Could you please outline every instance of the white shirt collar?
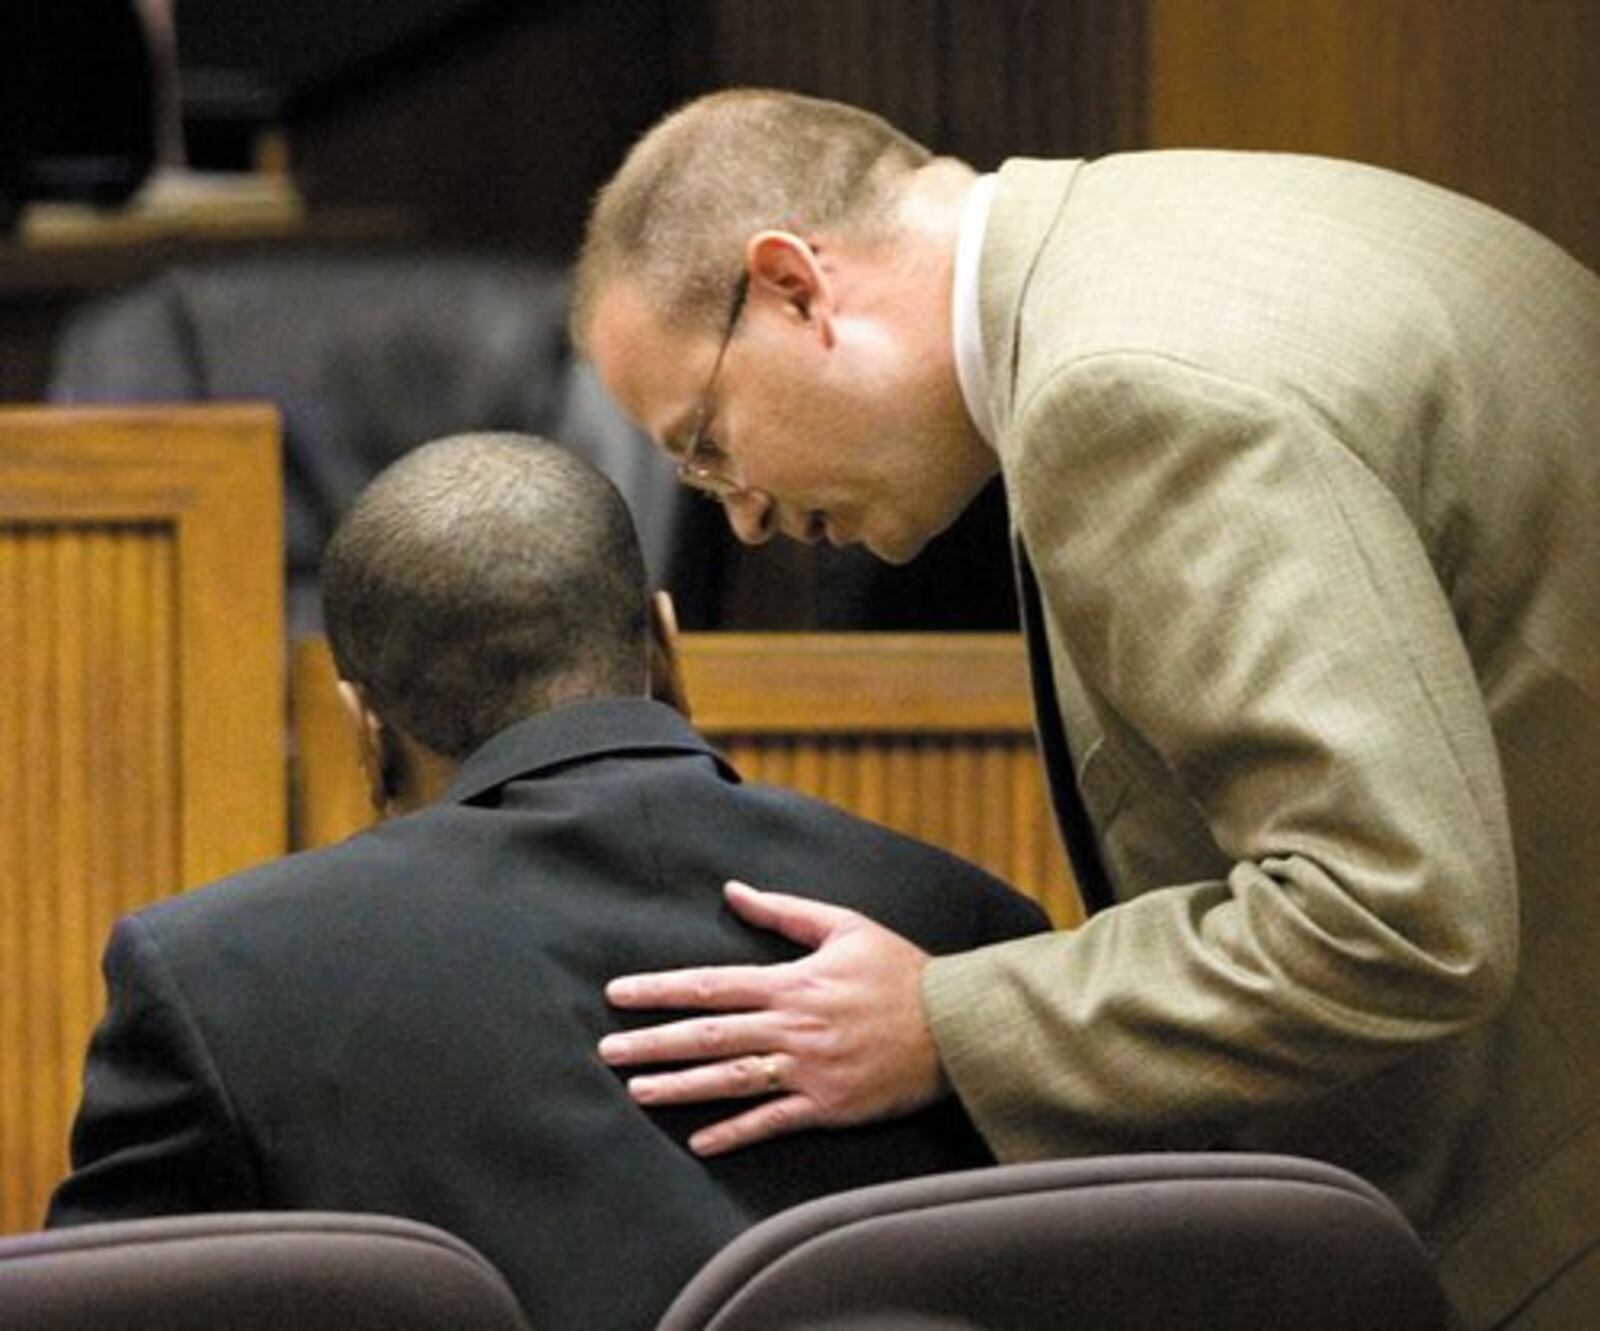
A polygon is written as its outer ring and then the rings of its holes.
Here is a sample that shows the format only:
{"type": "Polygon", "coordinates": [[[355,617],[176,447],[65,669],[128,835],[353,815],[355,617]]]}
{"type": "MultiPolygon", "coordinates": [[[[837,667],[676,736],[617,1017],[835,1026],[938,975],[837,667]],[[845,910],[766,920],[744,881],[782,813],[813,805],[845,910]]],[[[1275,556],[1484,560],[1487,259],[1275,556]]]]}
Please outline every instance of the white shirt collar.
{"type": "Polygon", "coordinates": [[[979,271],[987,220],[998,177],[988,173],[975,180],[964,202],[956,250],[952,298],[952,325],[956,374],[966,408],[977,430],[991,448],[996,447],[998,433],[991,409],[987,366],[982,343],[979,298],[979,271]]]}

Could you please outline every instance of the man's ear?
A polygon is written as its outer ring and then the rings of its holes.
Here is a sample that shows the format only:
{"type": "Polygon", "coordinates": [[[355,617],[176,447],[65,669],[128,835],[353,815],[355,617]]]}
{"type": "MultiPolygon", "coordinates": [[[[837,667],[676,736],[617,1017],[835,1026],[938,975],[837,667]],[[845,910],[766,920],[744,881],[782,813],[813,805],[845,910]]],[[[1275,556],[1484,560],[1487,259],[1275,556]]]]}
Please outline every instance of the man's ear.
{"type": "Polygon", "coordinates": [[[778,298],[784,311],[801,322],[814,325],[818,332],[831,344],[834,309],[834,289],[813,245],[794,233],[780,230],[764,230],[751,237],[746,246],[746,266],[753,292],[765,292],[778,298]]]}
{"type": "Polygon", "coordinates": [[[682,675],[678,644],[678,631],[674,608],[669,592],[657,591],[651,599],[649,607],[649,691],[651,698],[674,707],[688,719],[692,716],[682,675]]]}
{"type": "Polygon", "coordinates": [[[387,816],[394,793],[391,768],[392,754],[386,727],[372,706],[363,685],[339,678],[337,689],[342,704],[356,732],[358,756],[372,808],[380,816],[387,816]]]}

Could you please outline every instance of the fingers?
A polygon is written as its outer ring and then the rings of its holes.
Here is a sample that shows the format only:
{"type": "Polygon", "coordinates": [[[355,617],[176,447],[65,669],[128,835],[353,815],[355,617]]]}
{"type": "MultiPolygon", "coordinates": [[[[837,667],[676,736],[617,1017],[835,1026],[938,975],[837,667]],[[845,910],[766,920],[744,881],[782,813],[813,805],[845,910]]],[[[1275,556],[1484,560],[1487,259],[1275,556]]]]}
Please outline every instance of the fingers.
{"type": "MultiPolygon", "coordinates": [[[[627,1088],[633,1100],[647,1108],[776,1095],[793,1070],[793,1060],[780,1054],[748,1055],[717,1063],[631,1078],[627,1088]]],[[[702,1158],[719,1155],[779,1136],[823,1123],[819,1106],[804,1093],[794,1092],[766,1101],[750,1110],[707,1126],[689,1137],[688,1147],[702,1158]]]]}
{"type": "Polygon", "coordinates": [[[690,1018],[647,1028],[609,1034],[600,1041],[598,1048],[602,1060],[612,1067],[709,1059],[718,1060],[771,1051],[779,1039],[774,1024],[764,1013],[744,1013],[730,1016],[690,1018]]]}
{"type": "Polygon", "coordinates": [[[831,935],[862,919],[855,911],[811,899],[758,889],[740,881],[732,880],[725,885],[725,897],[730,907],[748,923],[781,935],[808,948],[816,949],[831,935]]]}
{"type": "MultiPolygon", "coordinates": [[[[618,977],[605,986],[606,999],[617,1007],[633,1009],[674,1007],[718,1011],[767,1007],[775,1000],[788,966],[778,964],[769,966],[731,966],[691,968],[618,977]]],[[[762,891],[740,882],[730,880],[724,891],[729,904],[746,922],[780,934],[808,948],[816,948],[831,935],[862,921],[856,912],[800,897],[762,891]]]]}
{"type": "Polygon", "coordinates": [[[778,1054],[752,1055],[668,1072],[633,1077],[628,1082],[629,1095],[639,1104],[653,1107],[699,1103],[711,1100],[745,1098],[771,1094],[784,1088],[785,1069],[793,1062],[778,1054]]]}
{"type": "Polygon", "coordinates": [[[697,1154],[715,1155],[803,1128],[856,1123],[903,1114],[929,1103],[947,1090],[921,1007],[921,974],[927,958],[915,945],[856,912],[731,881],[725,888],[727,904],[746,922],[781,934],[812,950],[795,961],[766,966],[703,967],[620,977],[607,986],[607,996],[618,1008],[686,1009],[708,1014],[605,1036],[598,1050],[609,1066],[680,1065],[633,1076],[627,1088],[638,1104],[653,1107],[764,1097],[760,1102],[697,1133],[689,1144],[697,1154]]]}
{"type": "Polygon", "coordinates": [[[795,1094],[771,1100],[731,1118],[719,1121],[689,1136],[688,1147],[699,1157],[712,1157],[806,1128],[818,1126],[821,1121],[812,1102],[803,1095],[795,1094]]]}
{"type": "Polygon", "coordinates": [[[727,966],[695,968],[618,977],[607,984],[604,996],[615,1006],[628,1009],[681,1008],[714,1011],[727,1011],[766,1007],[771,1001],[780,982],[773,972],[783,968],[781,964],[770,966],[727,966]]]}

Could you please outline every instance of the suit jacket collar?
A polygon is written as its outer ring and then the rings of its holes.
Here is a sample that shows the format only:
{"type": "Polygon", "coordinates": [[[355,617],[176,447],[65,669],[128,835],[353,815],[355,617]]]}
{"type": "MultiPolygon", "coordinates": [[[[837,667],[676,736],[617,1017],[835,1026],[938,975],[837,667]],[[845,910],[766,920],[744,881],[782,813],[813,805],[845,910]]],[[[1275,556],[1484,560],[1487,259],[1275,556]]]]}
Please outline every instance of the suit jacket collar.
{"type": "Polygon", "coordinates": [[[727,780],[739,781],[737,773],[673,708],[645,699],[606,699],[565,705],[531,717],[498,733],[469,757],[445,796],[445,802],[470,803],[516,779],[535,776],[568,764],[627,753],[675,753],[710,757],[727,780]]]}
{"type": "Polygon", "coordinates": [[[1064,209],[1081,161],[1052,161],[1018,158],[1003,163],[989,213],[980,268],[980,321],[984,352],[988,362],[992,413],[999,432],[998,449],[1005,456],[1005,437],[1014,412],[1014,395],[1020,337],[1020,311],[1046,238],[1064,209]]]}

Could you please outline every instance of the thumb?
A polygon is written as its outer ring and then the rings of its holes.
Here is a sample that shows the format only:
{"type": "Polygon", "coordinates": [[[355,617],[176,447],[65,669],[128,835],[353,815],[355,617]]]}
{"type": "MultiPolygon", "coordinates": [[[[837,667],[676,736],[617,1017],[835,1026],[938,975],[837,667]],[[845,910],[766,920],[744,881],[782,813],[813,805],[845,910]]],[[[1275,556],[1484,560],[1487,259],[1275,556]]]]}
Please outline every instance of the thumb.
{"type": "Polygon", "coordinates": [[[764,891],[737,880],[730,880],[725,884],[724,893],[728,905],[745,922],[768,931],[777,933],[800,945],[813,949],[821,946],[829,937],[854,923],[860,918],[856,912],[812,899],[776,892],[764,891]]]}

